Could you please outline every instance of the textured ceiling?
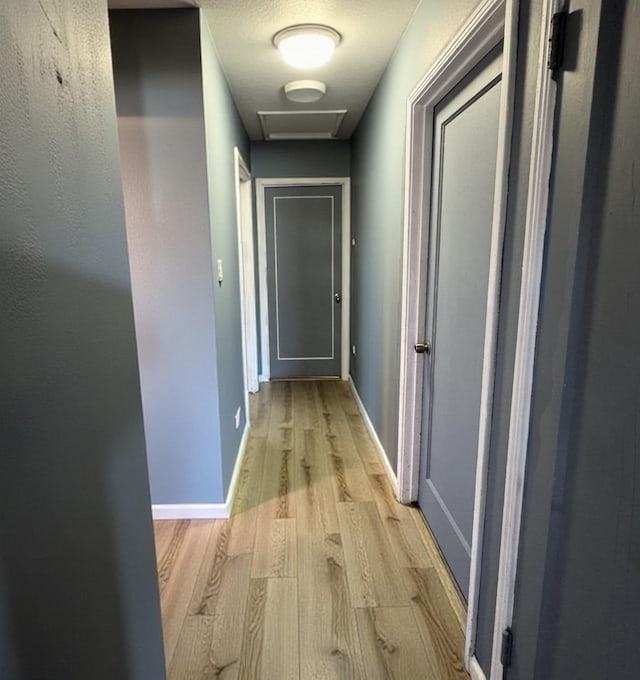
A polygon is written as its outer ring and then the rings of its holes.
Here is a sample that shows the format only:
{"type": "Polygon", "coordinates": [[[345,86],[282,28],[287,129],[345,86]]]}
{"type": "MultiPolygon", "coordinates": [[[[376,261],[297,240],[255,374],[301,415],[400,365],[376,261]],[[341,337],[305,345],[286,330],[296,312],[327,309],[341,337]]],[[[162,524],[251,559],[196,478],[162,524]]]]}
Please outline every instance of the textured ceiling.
{"type": "Polygon", "coordinates": [[[251,139],[263,139],[257,111],[346,109],[348,112],[340,129],[339,138],[350,138],[406,26],[420,0],[192,0],[110,0],[109,7],[149,7],[198,5],[205,9],[220,59],[234,99],[251,139]],[[341,33],[342,41],[329,65],[314,70],[300,71],[285,64],[272,44],[273,35],[282,28],[299,23],[317,23],[329,25],[341,33]],[[306,78],[318,79],[328,83],[327,95],[316,104],[293,104],[284,97],[283,87],[288,81],[306,78]]]}

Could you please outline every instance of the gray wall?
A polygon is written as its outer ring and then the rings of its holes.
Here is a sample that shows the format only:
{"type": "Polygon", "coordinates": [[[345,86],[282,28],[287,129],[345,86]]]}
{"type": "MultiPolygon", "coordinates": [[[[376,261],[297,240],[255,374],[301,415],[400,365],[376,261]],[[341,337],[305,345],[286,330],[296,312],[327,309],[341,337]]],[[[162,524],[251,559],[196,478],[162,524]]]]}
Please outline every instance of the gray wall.
{"type": "Polygon", "coordinates": [[[244,423],[235,431],[234,414],[240,404],[244,412],[233,159],[233,145],[240,146],[246,157],[248,145],[219,68],[208,30],[201,28],[198,10],[123,11],[111,13],[112,35],[123,179],[151,484],[153,503],[221,503],[227,493],[244,423]],[[226,274],[223,288],[214,280],[214,260],[223,258],[226,274]]]}
{"type": "Polygon", "coordinates": [[[636,2],[587,0],[570,3],[572,23],[568,40],[571,68],[560,76],[556,159],[543,283],[543,295],[534,380],[534,396],[519,571],[515,605],[515,658],[509,678],[556,680],[567,678],[631,680],[638,677],[637,644],[640,633],[638,606],[640,599],[640,478],[638,460],[640,354],[637,347],[640,330],[640,237],[635,172],[640,160],[640,132],[638,128],[640,51],[637,40],[640,10],[636,2]]]}
{"type": "Polygon", "coordinates": [[[403,222],[405,125],[407,96],[478,3],[474,0],[447,1],[423,0],[396,51],[352,140],[352,229],[356,242],[352,262],[352,343],[356,345],[358,355],[352,360],[351,371],[359,393],[394,467],[397,460],[398,404],[400,353],[400,319],[403,222]]]}
{"type": "Polygon", "coordinates": [[[251,142],[252,169],[253,178],[285,178],[308,177],[350,177],[350,142],[333,140],[332,141],[293,141],[251,142]]]}
{"type": "Polygon", "coordinates": [[[124,219],[106,7],[100,3],[53,2],[27,3],[11,0],[0,5],[0,220],[0,362],[0,442],[0,676],[5,680],[43,678],[78,680],[154,680],[164,678],[162,639],[124,219]]]}
{"type": "Polygon", "coordinates": [[[230,94],[215,51],[215,46],[203,13],[201,14],[202,75],[203,81],[210,226],[213,260],[223,259],[224,281],[222,286],[214,285],[214,303],[216,335],[222,463],[222,482],[225,498],[228,491],[246,421],[244,394],[239,266],[234,167],[234,147],[238,147],[246,163],[250,163],[248,138],[230,94]],[[243,408],[239,429],[235,428],[235,414],[238,407],[243,408]]]}

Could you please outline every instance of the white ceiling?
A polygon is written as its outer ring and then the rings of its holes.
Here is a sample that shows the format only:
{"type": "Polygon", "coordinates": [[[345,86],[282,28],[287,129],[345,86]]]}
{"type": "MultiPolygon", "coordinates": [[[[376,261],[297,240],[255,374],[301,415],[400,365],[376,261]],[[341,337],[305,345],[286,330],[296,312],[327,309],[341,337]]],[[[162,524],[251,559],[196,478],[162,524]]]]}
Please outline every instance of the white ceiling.
{"type": "Polygon", "coordinates": [[[249,135],[253,139],[262,139],[263,135],[257,111],[321,110],[344,109],[348,111],[337,137],[345,139],[351,136],[403,32],[420,0],[148,0],[108,0],[111,8],[186,6],[198,5],[205,9],[222,66],[232,94],[249,135]],[[272,44],[273,35],[282,28],[300,23],[317,23],[331,26],[341,34],[342,41],[329,64],[313,71],[300,71],[285,64],[272,44]],[[315,104],[293,104],[284,97],[283,87],[288,81],[307,78],[322,80],[328,84],[327,96],[315,104]]]}

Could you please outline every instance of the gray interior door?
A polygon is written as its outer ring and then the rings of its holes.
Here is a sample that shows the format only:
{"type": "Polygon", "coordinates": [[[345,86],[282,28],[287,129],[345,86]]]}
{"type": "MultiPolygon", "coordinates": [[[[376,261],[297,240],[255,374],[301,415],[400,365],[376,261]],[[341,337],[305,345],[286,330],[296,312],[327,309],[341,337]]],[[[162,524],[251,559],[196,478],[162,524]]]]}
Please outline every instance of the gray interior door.
{"type": "Polygon", "coordinates": [[[427,307],[425,337],[431,346],[430,354],[425,354],[419,504],[464,595],[468,594],[486,310],[494,193],[501,78],[501,51],[496,49],[437,106],[434,116],[433,165],[428,253],[427,307]]]}
{"type": "Polygon", "coordinates": [[[339,376],[341,372],[341,313],[342,277],[341,269],[342,201],[342,186],[291,186],[267,188],[265,192],[269,328],[270,374],[272,378],[283,378],[325,376],[339,376]]]}

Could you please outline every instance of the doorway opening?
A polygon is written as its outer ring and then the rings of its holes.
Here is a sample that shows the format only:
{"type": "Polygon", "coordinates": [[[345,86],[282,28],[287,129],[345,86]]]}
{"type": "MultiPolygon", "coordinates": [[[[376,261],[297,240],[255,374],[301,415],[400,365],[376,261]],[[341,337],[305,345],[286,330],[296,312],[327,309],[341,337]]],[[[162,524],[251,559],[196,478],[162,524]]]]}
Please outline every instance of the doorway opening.
{"type": "MultiPolygon", "coordinates": [[[[447,178],[444,165],[455,160],[465,148],[462,137],[449,158],[445,141],[455,147],[455,135],[446,126],[462,112],[469,117],[478,103],[489,104],[488,92],[493,98],[491,113],[477,109],[478,120],[467,129],[467,135],[488,115],[493,117],[492,150],[483,149],[493,177],[488,186],[482,172],[475,174],[473,192],[482,192],[479,206],[484,205],[484,272],[480,290],[473,291],[484,304],[474,332],[478,337],[473,368],[477,390],[470,404],[472,414],[457,414],[469,425],[462,460],[457,461],[458,470],[465,464],[464,490],[455,478],[455,466],[442,467],[441,494],[432,483],[434,504],[440,508],[443,522],[460,545],[458,571],[468,569],[468,580],[459,578],[468,603],[464,662],[474,678],[485,677],[474,654],[481,571],[488,456],[493,399],[503,240],[506,212],[517,37],[517,2],[494,0],[482,4],[407,99],[407,127],[405,217],[399,413],[398,463],[398,500],[408,504],[424,498],[419,489],[427,487],[432,453],[435,401],[443,396],[442,385],[433,381],[439,370],[446,369],[455,378],[456,364],[464,355],[462,342],[457,356],[445,342],[439,356],[434,342],[438,331],[437,302],[449,313],[453,331],[460,331],[456,308],[470,290],[456,289],[457,281],[464,280],[454,247],[449,249],[454,266],[449,269],[449,299],[439,299],[443,291],[437,276],[447,270],[439,260],[443,244],[438,229],[442,219],[461,220],[459,234],[464,237],[465,215],[452,213],[446,216],[447,199],[443,191],[447,178]],[[496,58],[497,71],[474,89],[468,78],[502,42],[502,56],[496,58]],[[462,523],[455,520],[456,502],[466,495],[461,512],[467,512],[464,536],[454,536],[462,523]],[[467,98],[461,94],[466,79],[467,98]],[[457,105],[448,95],[458,96],[457,105]]],[[[456,188],[464,193],[465,206],[471,198],[467,188],[456,188]]],[[[467,224],[475,223],[475,215],[467,216],[467,224]]],[[[457,558],[449,555],[451,568],[457,558]]],[[[459,404],[452,394],[454,410],[459,404]]],[[[446,559],[448,548],[441,544],[446,559]]]]}
{"type": "Polygon", "coordinates": [[[240,283],[241,319],[243,346],[243,357],[245,388],[245,412],[250,420],[249,394],[259,391],[258,368],[258,350],[255,275],[253,205],[252,179],[247,165],[237,146],[234,151],[237,223],[238,233],[238,248],[240,283]]]}
{"type": "Polygon", "coordinates": [[[350,178],[286,178],[268,179],[258,178],[256,184],[260,305],[261,382],[282,378],[334,376],[349,380],[350,280],[350,178]],[[299,234],[300,224],[305,224],[306,234],[299,234]],[[313,248],[313,252],[303,256],[306,246],[313,248]],[[293,323],[287,324],[288,316],[293,323]]]}

